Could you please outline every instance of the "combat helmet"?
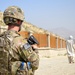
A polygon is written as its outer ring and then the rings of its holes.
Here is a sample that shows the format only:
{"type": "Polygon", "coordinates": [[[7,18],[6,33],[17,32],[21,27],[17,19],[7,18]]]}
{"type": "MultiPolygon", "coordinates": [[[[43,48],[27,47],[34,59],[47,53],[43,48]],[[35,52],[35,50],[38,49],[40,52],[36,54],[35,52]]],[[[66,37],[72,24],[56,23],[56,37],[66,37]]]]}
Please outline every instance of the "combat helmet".
{"type": "Polygon", "coordinates": [[[12,24],[16,25],[14,24],[19,25],[21,24],[19,21],[23,22],[24,20],[24,13],[22,9],[16,6],[12,6],[8,7],[4,12],[3,15],[3,19],[6,25],[12,24]]]}

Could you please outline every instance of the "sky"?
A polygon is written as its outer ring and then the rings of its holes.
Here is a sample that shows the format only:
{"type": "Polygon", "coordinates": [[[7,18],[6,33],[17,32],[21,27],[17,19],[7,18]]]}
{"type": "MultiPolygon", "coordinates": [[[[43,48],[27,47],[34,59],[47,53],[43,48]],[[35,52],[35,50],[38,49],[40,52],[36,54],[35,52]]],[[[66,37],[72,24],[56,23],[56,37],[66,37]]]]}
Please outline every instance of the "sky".
{"type": "Polygon", "coordinates": [[[49,31],[53,29],[60,28],[66,28],[70,30],[75,31],[75,0],[0,0],[0,11],[4,12],[4,11],[8,6],[12,6],[14,5],[19,7],[24,11],[25,17],[25,21],[26,21],[40,28],[42,28],[49,31]]]}

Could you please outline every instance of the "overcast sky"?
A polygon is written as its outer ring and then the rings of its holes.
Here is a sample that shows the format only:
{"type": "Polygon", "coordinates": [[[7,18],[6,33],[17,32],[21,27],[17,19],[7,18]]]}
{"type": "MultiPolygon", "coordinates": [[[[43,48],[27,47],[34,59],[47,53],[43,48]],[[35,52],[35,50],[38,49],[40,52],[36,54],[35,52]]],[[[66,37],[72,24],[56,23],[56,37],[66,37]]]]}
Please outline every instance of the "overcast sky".
{"type": "Polygon", "coordinates": [[[63,27],[63,28],[67,28],[67,29],[75,31],[75,0],[0,0],[0,10],[3,12],[8,6],[12,6],[13,5],[21,7],[24,11],[25,13],[25,20],[30,23],[38,27],[43,28],[50,31],[52,29],[63,27]]]}

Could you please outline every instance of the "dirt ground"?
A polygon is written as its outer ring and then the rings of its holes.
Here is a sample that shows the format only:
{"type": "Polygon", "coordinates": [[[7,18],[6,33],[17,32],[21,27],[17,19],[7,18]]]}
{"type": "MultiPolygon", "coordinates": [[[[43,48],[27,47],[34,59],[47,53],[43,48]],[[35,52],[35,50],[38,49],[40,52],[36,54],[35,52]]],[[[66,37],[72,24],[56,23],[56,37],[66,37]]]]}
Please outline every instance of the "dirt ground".
{"type": "MultiPolygon", "coordinates": [[[[40,69],[36,70],[35,75],[75,75],[75,63],[71,64],[68,63],[68,59],[66,54],[65,56],[63,55],[59,55],[61,56],[56,55],[58,56],[49,57],[47,56],[43,56],[41,57],[40,55],[40,61],[39,68],[40,69]]],[[[41,53],[40,52],[40,54],[41,54],[41,53]]]]}

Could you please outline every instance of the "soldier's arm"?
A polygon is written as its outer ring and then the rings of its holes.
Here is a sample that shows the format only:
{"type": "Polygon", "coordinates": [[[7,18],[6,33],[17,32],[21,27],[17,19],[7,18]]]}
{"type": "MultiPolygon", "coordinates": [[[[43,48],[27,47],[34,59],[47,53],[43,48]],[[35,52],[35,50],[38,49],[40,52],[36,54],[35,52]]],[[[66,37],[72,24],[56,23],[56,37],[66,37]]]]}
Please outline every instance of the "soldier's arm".
{"type": "Polygon", "coordinates": [[[30,62],[33,69],[33,70],[38,68],[39,64],[39,57],[38,53],[37,53],[34,51],[33,50],[30,44],[29,46],[27,42],[25,39],[23,41],[22,37],[18,37],[20,38],[15,38],[14,43],[15,41],[15,46],[16,46],[20,55],[23,59],[24,60],[30,62]],[[19,39],[19,40],[18,41],[18,39],[19,39]],[[17,42],[16,43],[16,41],[17,41],[17,42]]]}
{"type": "Polygon", "coordinates": [[[34,52],[31,46],[27,48],[26,47],[25,45],[21,47],[19,52],[21,56],[24,60],[26,60],[31,63],[31,66],[33,70],[34,70],[38,69],[39,63],[39,56],[37,52],[36,54],[35,50],[34,52]]]}

